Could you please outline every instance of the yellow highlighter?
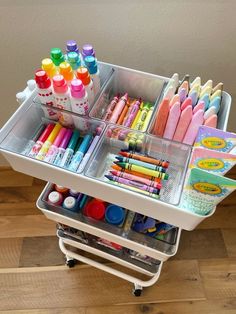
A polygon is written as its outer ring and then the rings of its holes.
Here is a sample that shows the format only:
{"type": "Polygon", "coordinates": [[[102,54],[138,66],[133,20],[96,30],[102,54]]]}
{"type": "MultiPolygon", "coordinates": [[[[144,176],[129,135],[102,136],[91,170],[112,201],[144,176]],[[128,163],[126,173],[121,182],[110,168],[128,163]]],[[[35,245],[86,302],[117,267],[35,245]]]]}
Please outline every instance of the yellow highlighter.
{"type": "Polygon", "coordinates": [[[48,138],[43,145],[40,150],[37,156],[36,155],[36,159],[41,160],[43,160],[45,157],[50,147],[56,138],[59,132],[62,127],[59,123],[56,123],[53,129],[48,138]]]}

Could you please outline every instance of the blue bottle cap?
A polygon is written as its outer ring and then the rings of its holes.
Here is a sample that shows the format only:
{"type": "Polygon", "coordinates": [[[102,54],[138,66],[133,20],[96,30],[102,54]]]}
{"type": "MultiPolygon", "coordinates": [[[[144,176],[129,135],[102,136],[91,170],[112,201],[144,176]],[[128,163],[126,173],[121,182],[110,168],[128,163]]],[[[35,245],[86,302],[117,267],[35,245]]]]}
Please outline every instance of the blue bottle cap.
{"type": "Polygon", "coordinates": [[[113,224],[118,225],[122,223],[124,219],[124,209],[122,207],[115,205],[111,204],[106,208],[105,217],[106,221],[109,223],[113,224]]]}

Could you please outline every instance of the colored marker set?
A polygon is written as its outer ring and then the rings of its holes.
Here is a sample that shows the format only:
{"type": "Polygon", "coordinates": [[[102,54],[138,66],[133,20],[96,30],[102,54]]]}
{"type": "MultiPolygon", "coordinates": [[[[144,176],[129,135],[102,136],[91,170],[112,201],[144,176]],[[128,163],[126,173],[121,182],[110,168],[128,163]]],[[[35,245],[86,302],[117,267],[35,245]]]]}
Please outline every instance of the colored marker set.
{"type": "Polygon", "coordinates": [[[91,106],[94,102],[95,96],[99,93],[101,85],[100,78],[100,74],[94,50],[91,45],[84,45],[81,54],[76,42],[72,40],[67,42],[65,55],[63,54],[60,48],[52,48],[51,50],[50,57],[42,60],[41,68],[35,72],[35,78],[37,89],[39,102],[52,108],[45,107],[44,110],[47,118],[57,120],[58,117],[61,123],[71,126],[73,122],[68,114],[60,114],[59,117],[52,107],[74,112],[81,115],[87,115],[91,106]]]}
{"type": "Polygon", "coordinates": [[[164,160],[154,158],[144,155],[136,153],[132,151],[119,151],[119,156],[115,156],[116,162],[115,160],[112,166],[112,170],[104,176],[109,180],[109,183],[121,186],[121,187],[130,189],[133,191],[137,192],[154,197],[155,198],[159,198],[160,193],[162,186],[162,180],[168,180],[169,176],[167,172],[169,164],[169,162],[164,160]]]}
{"type": "Polygon", "coordinates": [[[76,129],[73,130],[62,126],[59,122],[53,123],[41,124],[34,134],[32,138],[24,149],[22,153],[23,154],[28,156],[69,170],[78,173],[82,172],[96,146],[100,138],[98,134],[92,132],[85,134],[76,129]]]}
{"type": "Polygon", "coordinates": [[[193,145],[200,126],[204,125],[217,128],[218,114],[220,110],[223,87],[223,83],[219,83],[214,88],[212,80],[208,80],[202,87],[201,82],[201,77],[196,77],[190,84],[189,75],[185,75],[181,82],[179,82],[179,76],[176,72],[170,80],[165,88],[162,100],[158,107],[157,112],[152,124],[151,131],[152,134],[172,140],[191,145],[193,145]]]}

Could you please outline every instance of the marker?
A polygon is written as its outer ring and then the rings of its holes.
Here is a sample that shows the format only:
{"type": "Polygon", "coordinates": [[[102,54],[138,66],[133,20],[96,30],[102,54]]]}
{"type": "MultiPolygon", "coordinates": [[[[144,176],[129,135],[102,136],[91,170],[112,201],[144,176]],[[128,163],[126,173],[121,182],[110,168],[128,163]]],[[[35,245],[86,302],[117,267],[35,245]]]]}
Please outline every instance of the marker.
{"type": "Polygon", "coordinates": [[[88,135],[85,135],[82,142],[74,156],[69,166],[69,170],[76,172],[82,160],[84,155],[88,149],[90,143],[92,139],[92,135],[90,134],[86,134],[88,135]]]}
{"type": "Polygon", "coordinates": [[[74,130],[68,146],[61,161],[59,166],[63,168],[68,168],[69,164],[70,165],[74,152],[76,145],[80,135],[78,130],[74,130]]]}
{"type": "Polygon", "coordinates": [[[117,171],[114,170],[110,171],[110,173],[115,176],[124,178],[129,180],[134,181],[145,184],[145,185],[153,187],[159,189],[161,189],[162,186],[160,182],[156,182],[139,176],[129,173],[127,173],[123,171],[117,171]]]}
{"type": "Polygon", "coordinates": [[[69,85],[72,80],[73,80],[74,76],[73,70],[71,66],[68,62],[65,61],[63,62],[59,65],[59,70],[60,76],[61,74],[69,85]]]}
{"type": "Polygon", "coordinates": [[[218,127],[217,126],[217,115],[215,114],[211,116],[206,120],[205,119],[204,125],[207,126],[214,128],[218,127]]]}
{"type": "MultiPolygon", "coordinates": [[[[127,163],[133,165],[135,165],[150,169],[157,171],[164,172],[164,173],[166,172],[166,168],[160,166],[154,165],[149,163],[134,159],[118,156],[114,157],[118,160],[118,162],[127,163]]],[[[113,162],[116,163],[118,163],[117,162],[113,162]]]]}
{"type": "Polygon", "coordinates": [[[88,151],[87,152],[84,156],[82,162],[81,162],[77,171],[79,173],[83,170],[88,161],[96,146],[100,138],[100,136],[98,135],[96,135],[93,140],[89,147],[88,151]]]}
{"type": "Polygon", "coordinates": [[[88,103],[89,101],[90,107],[93,103],[95,98],[94,85],[92,80],[90,76],[87,68],[83,67],[79,67],[76,72],[75,74],[76,74],[77,79],[81,80],[87,93],[88,97],[88,103]]]}
{"type": "Polygon", "coordinates": [[[172,140],[173,137],[179,120],[181,112],[180,108],[180,104],[181,103],[177,102],[170,108],[169,114],[166,125],[165,130],[163,136],[165,138],[172,140]]]}
{"type": "Polygon", "coordinates": [[[60,48],[52,48],[50,53],[51,59],[56,66],[59,66],[64,60],[65,62],[64,54],[63,56],[62,52],[60,48]]]}
{"type": "Polygon", "coordinates": [[[57,74],[57,70],[56,67],[53,62],[50,58],[46,58],[42,60],[42,68],[47,74],[50,78],[51,78],[57,74]]]}
{"type": "Polygon", "coordinates": [[[192,107],[192,98],[191,97],[187,97],[181,105],[181,111],[183,111],[187,106],[191,105],[192,107]]]}
{"type": "Polygon", "coordinates": [[[58,134],[62,127],[59,123],[56,123],[52,131],[46,141],[45,141],[38,154],[36,157],[36,159],[40,160],[44,160],[45,157],[50,147],[56,138],[58,134]]]}
{"type": "Polygon", "coordinates": [[[183,140],[183,143],[191,145],[193,145],[195,139],[197,135],[199,127],[203,124],[204,120],[203,115],[204,115],[204,111],[202,110],[198,110],[193,116],[189,126],[183,140]]]}
{"type": "Polygon", "coordinates": [[[58,165],[59,166],[61,162],[63,157],[68,144],[70,140],[73,133],[71,129],[67,129],[67,131],[59,147],[58,152],[53,163],[54,165],[58,165]]]}
{"type": "Polygon", "coordinates": [[[66,50],[67,54],[70,52],[76,52],[77,54],[79,53],[79,49],[77,44],[75,40],[68,40],[66,43],[66,50]]]}
{"type": "Polygon", "coordinates": [[[79,55],[77,52],[73,51],[67,53],[67,61],[70,65],[72,69],[72,70],[76,71],[81,65],[80,53],[79,55]]]}
{"type": "Polygon", "coordinates": [[[53,143],[50,147],[44,159],[45,162],[52,163],[54,162],[59,150],[59,147],[64,137],[67,132],[67,130],[66,128],[62,128],[55,139],[53,143]]]}
{"type": "Polygon", "coordinates": [[[134,181],[129,180],[121,177],[118,177],[110,175],[105,175],[105,177],[112,181],[123,184],[129,186],[137,188],[143,191],[147,191],[151,193],[159,194],[160,192],[160,190],[153,187],[148,186],[142,183],[141,183],[134,181]]]}
{"type": "Polygon", "coordinates": [[[117,165],[124,169],[125,169],[141,173],[143,174],[152,176],[166,180],[168,179],[169,175],[166,173],[164,173],[157,171],[149,169],[139,166],[126,163],[118,162],[117,165]]]}
{"type": "Polygon", "coordinates": [[[165,99],[167,98],[163,99],[158,108],[158,109],[156,117],[155,122],[153,129],[153,134],[161,137],[163,136],[165,128],[169,113],[169,99],[165,99]]]}
{"type": "Polygon", "coordinates": [[[51,133],[55,125],[56,124],[48,124],[46,128],[44,130],[35,144],[32,148],[28,155],[30,157],[31,157],[35,158],[38,154],[43,145],[51,133]]]}
{"type": "Polygon", "coordinates": [[[124,119],[123,124],[126,127],[130,127],[135,119],[136,116],[140,108],[141,103],[141,99],[138,100],[137,100],[132,104],[131,104],[129,109],[124,119]]]}
{"type": "Polygon", "coordinates": [[[45,128],[45,124],[41,124],[39,128],[36,131],[32,137],[29,141],[24,149],[21,154],[28,156],[30,152],[33,147],[36,143],[37,139],[38,140],[45,128]]]}
{"type": "Polygon", "coordinates": [[[190,105],[188,105],[181,113],[178,124],[177,125],[173,138],[174,141],[182,142],[190,123],[192,119],[192,106],[190,105]]]}
{"type": "Polygon", "coordinates": [[[126,93],[125,92],[124,96],[122,96],[116,105],[112,113],[111,117],[109,121],[111,123],[116,123],[122,111],[128,100],[128,94],[126,93]]]}
{"type": "Polygon", "coordinates": [[[134,153],[120,151],[119,154],[120,155],[127,158],[139,160],[144,162],[149,163],[166,168],[168,168],[169,164],[169,162],[167,161],[161,160],[163,159],[158,159],[143,155],[136,154],[134,153]]]}
{"type": "Polygon", "coordinates": [[[96,96],[99,91],[100,91],[101,86],[100,77],[100,73],[98,67],[97,61],[94,57],[90,55],[90,56],[85,57],[84,62],[89,72],[90,76],[93,81],[94,87],[94,92],[96,96]]]}

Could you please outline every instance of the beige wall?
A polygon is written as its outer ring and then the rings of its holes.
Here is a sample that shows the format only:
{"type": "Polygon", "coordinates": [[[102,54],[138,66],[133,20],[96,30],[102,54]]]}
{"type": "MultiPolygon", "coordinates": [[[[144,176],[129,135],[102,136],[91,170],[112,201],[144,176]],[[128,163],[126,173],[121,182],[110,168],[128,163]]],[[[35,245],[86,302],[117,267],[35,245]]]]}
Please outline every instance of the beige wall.
{"type": "MultiPolygon", "coordinates": [[[[192,77],[201,76],[204,81],[211,78],[216,83],[223,80],[226,89],[235,99],[236,51],[236,0],[197,0],[145,0],[141,1],[135,0],[89,0],[85,1],[79,0],[0,0],[0,29],[1,47],[0,52],[1,72],[1,96],[0,127],[7,120],[17,107],[14,94],[24,88],[27,80],[33,76],[33,72],[40,64],[41,59],[47,56],[52,46],[62,47],[67,39],[75,39],[81,45],[87,42],[92,43],[95,47],[97,56],[100,60],[162,75],[169,76],[174,72],[179,72],[181,76],[188,72],[192,77]]],[[[228,130],[236,131],[235,120],[236,116],[236,109],[233,103],[228,130]]]]}

